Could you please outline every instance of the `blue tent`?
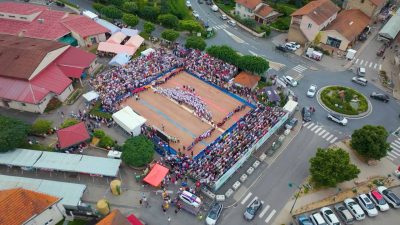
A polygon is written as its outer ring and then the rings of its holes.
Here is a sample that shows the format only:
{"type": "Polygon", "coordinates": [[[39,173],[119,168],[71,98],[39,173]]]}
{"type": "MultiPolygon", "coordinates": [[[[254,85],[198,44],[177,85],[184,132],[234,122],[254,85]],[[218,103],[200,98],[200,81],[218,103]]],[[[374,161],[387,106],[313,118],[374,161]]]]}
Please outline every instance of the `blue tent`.
{"type": "Polygon", "coordinates": [[[131,57],[129,57],[131,56],[125,53],[119,53],[114,57],[113,57],[109,63],[109,65],[114,66],[122,66],[128,63],[131,57]]]}

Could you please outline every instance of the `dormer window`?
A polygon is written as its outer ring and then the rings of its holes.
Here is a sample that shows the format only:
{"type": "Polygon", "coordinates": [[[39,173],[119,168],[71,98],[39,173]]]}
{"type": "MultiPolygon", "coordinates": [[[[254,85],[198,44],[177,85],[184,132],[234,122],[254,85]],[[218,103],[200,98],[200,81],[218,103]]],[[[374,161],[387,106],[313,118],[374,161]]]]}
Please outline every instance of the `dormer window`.
{"type": "Polygon", "coordinates": [[[308,25],[309,30],[312,26],[312,24],[310,22],[308,25]]]}

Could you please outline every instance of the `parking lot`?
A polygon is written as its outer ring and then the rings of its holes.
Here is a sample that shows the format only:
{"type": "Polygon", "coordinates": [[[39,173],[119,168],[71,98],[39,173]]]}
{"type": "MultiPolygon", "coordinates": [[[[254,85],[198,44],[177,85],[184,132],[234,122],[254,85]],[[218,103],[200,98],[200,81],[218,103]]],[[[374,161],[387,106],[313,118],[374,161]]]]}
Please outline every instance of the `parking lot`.
{"type": "MultiPolygon", "coordinates": [[[[353,224],[364,225],[375,225],[379,224],[384,225],[396,225],[400,224],[400,209],[396,209],[391,207],[388,211],[384,212],[378,211],[378,216],[374,217],[370,217],[366,216],[364,220],[358,221],[357,221],[353,224]]],[[[398,196],[400,196],[400,187],[395,187],[397,188],[389,188],[398,196]]],[[[306,215],[310,215],[314,213],[319,211],[320,209],[312,211],[306,213],[306,215]]],[[[297,220],[296,219],[295,224],[299,224],[297,220]]],[[[331,205],[330,208],[333,209],[333,205],[331,205]]],[[[342,220],[340,224],[344,224],[342,220]]],[[[335,214],[337,215],[336,211],[335,214]]]]}

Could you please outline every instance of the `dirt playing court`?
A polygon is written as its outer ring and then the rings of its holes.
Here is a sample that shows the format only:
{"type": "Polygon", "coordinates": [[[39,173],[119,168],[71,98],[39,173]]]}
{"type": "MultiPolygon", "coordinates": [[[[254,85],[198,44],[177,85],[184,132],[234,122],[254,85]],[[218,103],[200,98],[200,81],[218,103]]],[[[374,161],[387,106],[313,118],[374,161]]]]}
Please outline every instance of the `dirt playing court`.
{"type": "MultiPolygon", "coordinates": [[[[195,138],[212,128],[211,124],[203,121],[192,113],[188,106],[179,104],[160,94],[154,93],[152,88],[140,93],[140,99],[136,100],[132,97],[127,99],[122,105],[129,105],[137,113],[147,119],[147,125],[151,126],[155,126],[160,129],[164,126],[164,132],[170,136],[175,137],[180,140],[180,143],[170,143],[171,147],[178,151],[190,155],[191,153],[183,150],[183,146],[187,147],[193,142],[195,138]]],[[[182,87],[185,85],[195,88],[195,92],[206,104],[212,115],[214,123],[221,122],[223,118],[231,112],[238,106],[242,105],[241,102],[195,77],[189,75],[185,71],[173,77],[159,87],[168,88],[182,87]]],[[[202,150],[236,122],[252,108],[246,107],[245,109],[234,114],[221,128],[217,128],[211,136],[196,144],[193,148],[193,155],[197,155],[202,150]]]]}

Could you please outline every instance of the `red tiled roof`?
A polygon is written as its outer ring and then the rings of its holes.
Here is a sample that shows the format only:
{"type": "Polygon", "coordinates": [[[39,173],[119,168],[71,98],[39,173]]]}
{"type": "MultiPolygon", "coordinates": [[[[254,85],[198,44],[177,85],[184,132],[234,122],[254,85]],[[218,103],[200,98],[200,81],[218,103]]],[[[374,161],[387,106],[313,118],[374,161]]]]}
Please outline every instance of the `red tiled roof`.
{"type": "Polygon", "coordinates": [[[385,4],[387,1],[388,0],[371,0],[372,3],[377,6],[381,6],[385,4]]]}
{"type": "Polygon", "coordinates": [[[236,0],[236,3],[240,4],[241,5],[242,5],[247,8],[252,9],[254,10],[258,4],[262,3],[262,0],[236,0]]]}
{"type": "Polygon", "coordinates": [[[77,124],[63,129],[57,130],[57,134],[60,148],[66,148],[76,144],[80,143],[89,139],[90,137],[84,122],[81,122],[77,124]]]}
{"type": "Polygon", "coordinates": [[[306,15],[319,25],[323,23],[328,19],[331,17],[340,10],[340,8],[332,2],[329,0],[316,0],[310,2],[301,8],[292,13],[291,16],[302,16],[306,15]]]}
{"type": "Polygon", "coordinates": [[[46,89],[52,92],[57,94],[61,94],[72,82],[55,63],[52,63],[48,66],[35,77],[31,82],[34,85],[36,85],[46,89]]]}
{"type": "Polygon", "coordinates": [[[13,2],[1,2],[0,5],[0,12],[11,13],[11,14],[30,15],[47,9],[47,7],[38,5],[28,4],[19,3],[13,2]]]}
{"type": "Polygon", "coordinates": [[[106,28],[98,24],[92,20],[84,16],[72,15],[62,21],[62,22],[66,28],[67,27],[69,30],[73,31],[79,35],[83,38],[90,36],[105,33],[110,31],[106,28]]]}
{"type": "Polygon", "coordinates": [[[255,13],[260,16],[265,18],[266,17],[271,13],[273,12],[273,8],[266,4],[263,4],[255,13]]]}
{"type": "Polygon", "coordinates": [[[370,18],[360,10],[358,9],[352,9],[348,10],[345,10],[339,13],[336,18],[325,30],[335,30],[342,35],[348,40],[351,41],[355,39],[364,29],[369,23],[370,22],[370,18]]]}
{"type": "Polygon", "coordinates": [[[32,217],[40,214],[48,208],[58,202],[60,199],[52,196],[20,188],[11,189],[0,191],[0,224],[9,225],[20,225],[27,221],[32,217]]]}
{"type": "Polygon", "coordinates": [[[14,79],[10,78],[2,77],[0,75],[0,98],[4,99],[13,100],[20,102],[35,104],[39,103],[50,91],[44,88],[34,85],[25,80],[14,79]]]}
{"type": "Polygon", "coordinates": [[[56,59],[56,63],[64,72],[68,77],[79,78],[81,75],[84,69],[89,67],[96,58],[96,55],[89,52],[84,51],[78,48],[73,47],[69,47],[63,54],[56,59]],[[80,71],[79,75],[76,73],[80,71]],[[69,73],[72,72],[72,74],[69,73]]]}
{"type": "Polygon", "coordinates": [[[240,72],[234,79],[234,83],[236,83],[240,85],[248,88],[252,88],[257,84],[260,79],[260,77],[246,72],[240,72]]]}
{"type": "Polygon", "coordinates": [[[114,209],[113,211],[96,224],[97,225],[132,225],[128,220],[128,219],[123,216],[118,209],[114,209]]]}

